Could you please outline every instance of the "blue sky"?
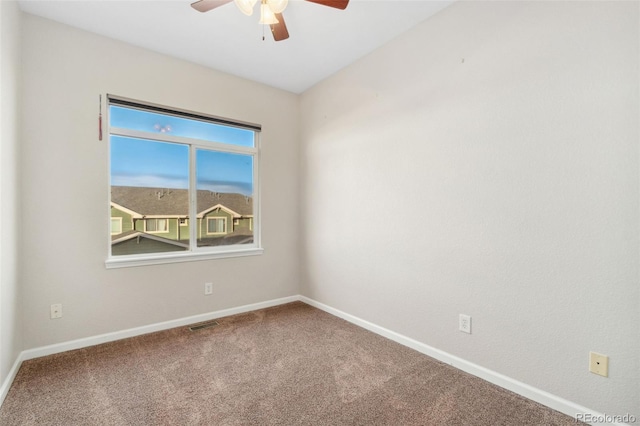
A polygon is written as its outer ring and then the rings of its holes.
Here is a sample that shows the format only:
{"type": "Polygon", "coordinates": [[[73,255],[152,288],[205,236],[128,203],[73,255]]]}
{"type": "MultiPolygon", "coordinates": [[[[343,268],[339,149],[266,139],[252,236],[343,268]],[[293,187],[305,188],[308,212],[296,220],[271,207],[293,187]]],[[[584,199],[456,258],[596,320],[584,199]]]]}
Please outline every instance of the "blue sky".
{"type": "MultiPolygon", "coordinates": [[[[184,145],[117,136],[111,136],[111,184],[115,186],[136,186],[187,189],[189,180],[189,147],[184,145]]],[[[110,106],[110,126],[150,132],[162,132],[174,135],[227,143],[244,146],[254,146],[254,132],[247,130],[218,125],[211,123],[119,107],[110,106]]],[[[204,189],[217,192],[237,192],[246,195],[253,195],[253,158],[249,155],[226,153],[196,149],[196,176],[198,189],[204,189]]]]}

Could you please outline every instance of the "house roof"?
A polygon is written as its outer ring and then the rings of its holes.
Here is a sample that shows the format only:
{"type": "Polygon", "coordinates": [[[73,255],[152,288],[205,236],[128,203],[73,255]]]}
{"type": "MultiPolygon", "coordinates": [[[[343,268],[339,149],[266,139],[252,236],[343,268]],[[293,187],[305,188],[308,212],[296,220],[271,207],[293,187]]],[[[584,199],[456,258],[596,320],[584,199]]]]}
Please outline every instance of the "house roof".
{"type": "MultiPolygon", "coordinates": [[[[111,186],[111,201],[119,206],[138,213],[143,216],[168,217],[187,217],[189,205],[188,200],[188,190],[182,189],[117,186],[111,186]]],[[[222,193],[203,190],[197,190],[197,214],[202,213],[218,205],[241,216],[253,216],[253,198],[237,193],[222,193]]]]}
{"type": "Polygon", "coordinates": [[[173,240],[142,232],[140,231],[132,230],[116,235],[112,235],[112,245],[118,244],[138,237],[142,238],[146,238],[158,241],[183,248],[189,248],[189,245],[182,242],[173,240]]]}

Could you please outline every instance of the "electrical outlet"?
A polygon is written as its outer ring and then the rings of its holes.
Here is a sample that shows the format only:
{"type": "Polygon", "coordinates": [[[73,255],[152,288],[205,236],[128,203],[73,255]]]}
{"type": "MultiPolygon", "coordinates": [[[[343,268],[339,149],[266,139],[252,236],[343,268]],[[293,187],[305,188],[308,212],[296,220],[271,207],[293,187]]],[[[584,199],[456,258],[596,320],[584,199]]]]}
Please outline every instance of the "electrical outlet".
{"type": "Polygon", "coordinates": [[[459,331],[471,334],[471,318],[469,315],[461,314],[459,316],[459,331]]]}
{"type": "Polygon", "coordinates": [[[52,304],[50,307],[50,318],[53,319],[57,319],[62,317],[62,304],[52,304]]]}
{"type": "Polygon", "coordinates": [[[207,295],[211,295],[213,292],[213,283],[205,283],[204,288],[204,294],[207,295]]]}
{"type": "Polygon", "coordinates": [[[608,377],[608,356],[593,352],[589,352],[589,371],[595,374],[602,375],[600,376],[608,377]]]}

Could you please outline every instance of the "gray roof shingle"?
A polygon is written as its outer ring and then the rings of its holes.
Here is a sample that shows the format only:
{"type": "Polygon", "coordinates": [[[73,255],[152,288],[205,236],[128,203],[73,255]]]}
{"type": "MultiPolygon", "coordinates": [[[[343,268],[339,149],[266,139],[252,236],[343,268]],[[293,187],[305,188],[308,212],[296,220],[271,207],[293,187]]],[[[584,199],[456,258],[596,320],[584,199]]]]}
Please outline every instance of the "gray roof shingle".
{"type": "MultiPolygon", "coordinates": [[[[146,187],[111,186],[111,201],[119,205],[142,215],[167,216],[188,216],[188,190],[184,189],[151,188],[146,187]]],[[[199,214],[219,204],[243,216],[253,216],[253,198],[237,193],[220,193],[203,190],[197,190],[197,213],[199,214]]]]}

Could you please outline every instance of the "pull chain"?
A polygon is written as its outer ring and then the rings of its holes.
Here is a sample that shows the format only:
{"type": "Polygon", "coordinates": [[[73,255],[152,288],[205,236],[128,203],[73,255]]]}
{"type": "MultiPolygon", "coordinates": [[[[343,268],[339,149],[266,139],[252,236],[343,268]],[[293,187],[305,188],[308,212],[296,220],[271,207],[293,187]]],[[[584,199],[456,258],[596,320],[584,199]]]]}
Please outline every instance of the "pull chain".
{"type": "Polygon", "coordinates": [[[103,96],[99,95],[99,117],[98,124],[99,130],[98,128],[99,137],[99,141],[102,141],[102,97],[103,96]]]}

